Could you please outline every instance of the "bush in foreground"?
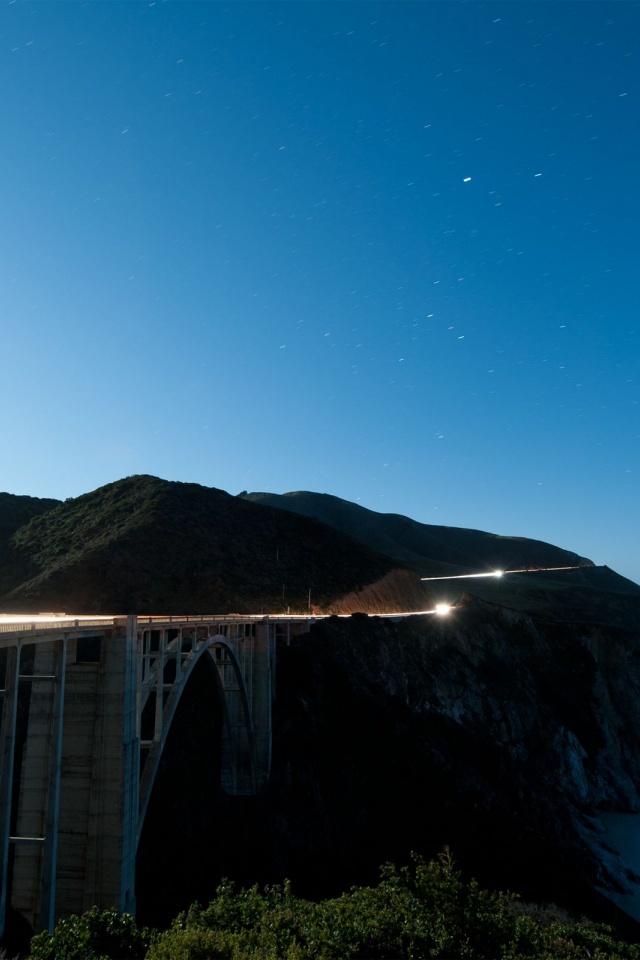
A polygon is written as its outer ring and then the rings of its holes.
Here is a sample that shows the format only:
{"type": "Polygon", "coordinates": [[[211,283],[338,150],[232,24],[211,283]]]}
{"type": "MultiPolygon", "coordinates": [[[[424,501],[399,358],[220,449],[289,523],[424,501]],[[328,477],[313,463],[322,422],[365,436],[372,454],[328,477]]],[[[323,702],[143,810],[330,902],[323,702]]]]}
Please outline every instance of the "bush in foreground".
{"type": "Polygon", "coordinates": [[[58,921],[52,934],[45,931],[32,938],[29,960],[144,960],[151,942],[157,932],[138,928],[133,917],[128,914],[120,915],[115,909],[103,910],[94,907],[80,916],[73,916],[58,921]]]}
{"type": "Polygon", "coordinates": [[[483,890],[475,881],[463,882],[447,850],[431,863],[416,856],[409,867],[384,866],[377,887],[352,889],[336,898],[317,903],[295,897],[288,882],[281,886],[237,890],[231,882],[224,881],[207,907],[195,905],[177,917],[168,931],[159,934],[137,929],[132,917],[120,917],[114,912],[97,910],[59,922],[53,934],[41,934],[32,941],[31,960],[161,960],[423,960],[620,960],[640,960],[640,946],[617,941],[609,927],[584,921],[573,922],[559,911],[557,921],[549,910],[541,923],[512,894],[483,890]]]}

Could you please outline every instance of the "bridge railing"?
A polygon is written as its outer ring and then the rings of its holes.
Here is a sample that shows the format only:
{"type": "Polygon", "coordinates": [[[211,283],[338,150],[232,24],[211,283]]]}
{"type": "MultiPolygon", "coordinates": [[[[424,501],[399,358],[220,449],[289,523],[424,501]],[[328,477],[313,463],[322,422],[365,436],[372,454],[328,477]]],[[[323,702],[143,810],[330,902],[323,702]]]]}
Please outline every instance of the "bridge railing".
{"type": "MultiPolygon", "coordinates": [[[[61,617],[49,620],[39,619],[29,620],[28,616],[22,621],[4,622],[0,613],[0,635],[13,634],[23,635],[29,634],[71,631],[75,629],[112,628],[123,622],[124,617],[115,617],[103,618],[97,617],[83,618],[61,617]]],[[[276,621],[301,622],[317,618],[300,615],[230,614],[224,615],[212,614],[210,615],[172,615],[136,616],[138,625],[149,626],[167,623],[177,624],[214,622],[219,623],[276,621]]]]}
{"type": "Polygon", "coordinates": [[[2,623],[0,618],[0,634],[18,633],[19,634],[58,631],[69,631],[77,628],[110,627],[115,626],[119,618],[97,619],[61,619],[49,621],[25,621],[17,623],[2,623]]]}
{"type": "Polygon", "coordinates": [[[316,618],[316,615],[310,616],[298,614],[242,614],[238,613],[223,615],[218,614],[204,615],[177,615],[163,616],[159,615],[149,616],[143,616],[137,615],[137,624],[183,623],[200,622],[217,622],[226,623],[240,622],[289,621],[301,622],[316,618]]]}

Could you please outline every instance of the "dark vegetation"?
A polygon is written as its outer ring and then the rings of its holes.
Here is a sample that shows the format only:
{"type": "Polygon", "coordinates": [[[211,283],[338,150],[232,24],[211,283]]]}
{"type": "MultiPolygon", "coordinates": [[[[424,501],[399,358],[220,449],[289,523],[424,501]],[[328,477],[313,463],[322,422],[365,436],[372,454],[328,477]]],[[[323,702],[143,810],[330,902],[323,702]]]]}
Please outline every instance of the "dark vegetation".
{"type": "Polygon", "coordinates": [[[6,493],[0,493],[0,562],[6,558],[9,542],[18,529],[26,524],[32,519],[56,507],[61,502],[53,499],[45,499],[26,496],[18,496],[6,493]]]}
{"type": "Polygon", "coordinates": [[[317,519],[330,526],[342,530],[373,549],[390,556],[396,561],[419,571],[424,575],[444,574],[447,567],[453,575],[471,569],[476,571],[531,566],[551,566],[591,564],[574,553],[543,542],[520,537],[499,536],[481,531],[419,523],[407,517],[395,514],[381,514],[329,494],[318,494],[304,491],[280,495],[265,493],[252,493],[242,495],[250,501],[317,519]]]}
{"type": "Polygon", "coordinates": [[[94,909],[83,915],[58,922],[53,934],[43,933],[33,938],[29,960],[248,960],[395,960],[429,958],[436,960],[575,960],[640,960],[640,947],[618,940],[610,927],[576,920],[556,908],[524,904],[511,894],[485,890],[474,880],[464,881],[447,850],[430,863],[415,855],[409,867],[384,866],[377,886],[357,887],[334,898],[316,902],[295,896],[288,881],[281,886],[238,888],[224,880],[206,907],[195,904],[178,916],[164,932],[137,928],[131,917],[94,909]]]}
{"type": "Polygon", "coordinates": [[[0,609],[30,612],[46,609],[67,610],[83,613],[191,613],[274,610],[307,609],[309,588],[315,604],[323,605],[382,576],[392,568],[392,561],[317,521],[252,504],[215,489],[143,476],[128,478],[59,505],[22,525],[9,540],[4,562],[0,566],[0,609]]]}

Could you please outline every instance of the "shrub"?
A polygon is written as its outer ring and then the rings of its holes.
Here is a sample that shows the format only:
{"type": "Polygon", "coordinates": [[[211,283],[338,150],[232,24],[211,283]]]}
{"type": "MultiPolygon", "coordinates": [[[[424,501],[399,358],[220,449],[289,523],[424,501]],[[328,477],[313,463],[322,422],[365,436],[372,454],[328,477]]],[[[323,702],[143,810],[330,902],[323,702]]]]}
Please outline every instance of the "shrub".
{"type": "Polygon", "coordinates": [[[80,916],[75,915],[58,921],[53,932],[44,931],[32,938],[29,960],[143,960],[153,937],[152,932],[146,929],[139,929],[131,915],[118,913],[115,909],[103,910],[94,907],[80,916]]]}
{"type": "Polygon", "coordinates": [[[447,849],[436,860],[428,862],[416,855],[409,866],[399,868],[390,864],[382,868],[380,881],[376,887],[356,887],[336,898],[317,903],[294,897],[289,883],[260,889],[256,886],[239,890],[225,880],[208,906],[194,905],[175,919],[170,929],[160,935],[137,929],[132,917],[94,908],[82,916],[60,921],[52,934],[43,933],[32,939],[31,960],[139,960],[245,960],[428,960],[636,960],[640,960],[640,946],[619,942],[610,927],[585,921],[575,922],[560,908],[519,904],[514,894],[483,890],[474,880],[464,882],[447,849]]]}
{"type": "Polygon", "coordinates": [[[233,950],[234,944],[225,934],[218,931],[194,927],[186,929],[173,928],[161,936],[151,947],[147,956],[148,960],[225,960],[234,956],[233,950]]]}

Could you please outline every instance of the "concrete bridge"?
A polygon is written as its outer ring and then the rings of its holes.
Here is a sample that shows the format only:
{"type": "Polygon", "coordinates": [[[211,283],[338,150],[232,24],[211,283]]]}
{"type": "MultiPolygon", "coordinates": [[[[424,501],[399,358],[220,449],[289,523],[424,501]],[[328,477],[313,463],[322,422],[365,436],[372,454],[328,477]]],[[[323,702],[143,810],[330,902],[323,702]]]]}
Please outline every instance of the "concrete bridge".
{"type": "Polygon", "coordinates": [[[223,713],[221,785],[230,794],[247,795],[261,790],[269,776],[271,757],[271,713],[274,690],[276,642],[308,629],[308,618],[245,616],[73,618],[51,614],[28,618],[0,618],[0,939],[10,910],[22,915],[35,930],[52,929],[57,918],[84,911],[95,904],[135,914],[135,868],[137,847],[162,754],[178,703],[195,668],[203,661],[210,671],[212,695],[220,698],[223,713]]]}

